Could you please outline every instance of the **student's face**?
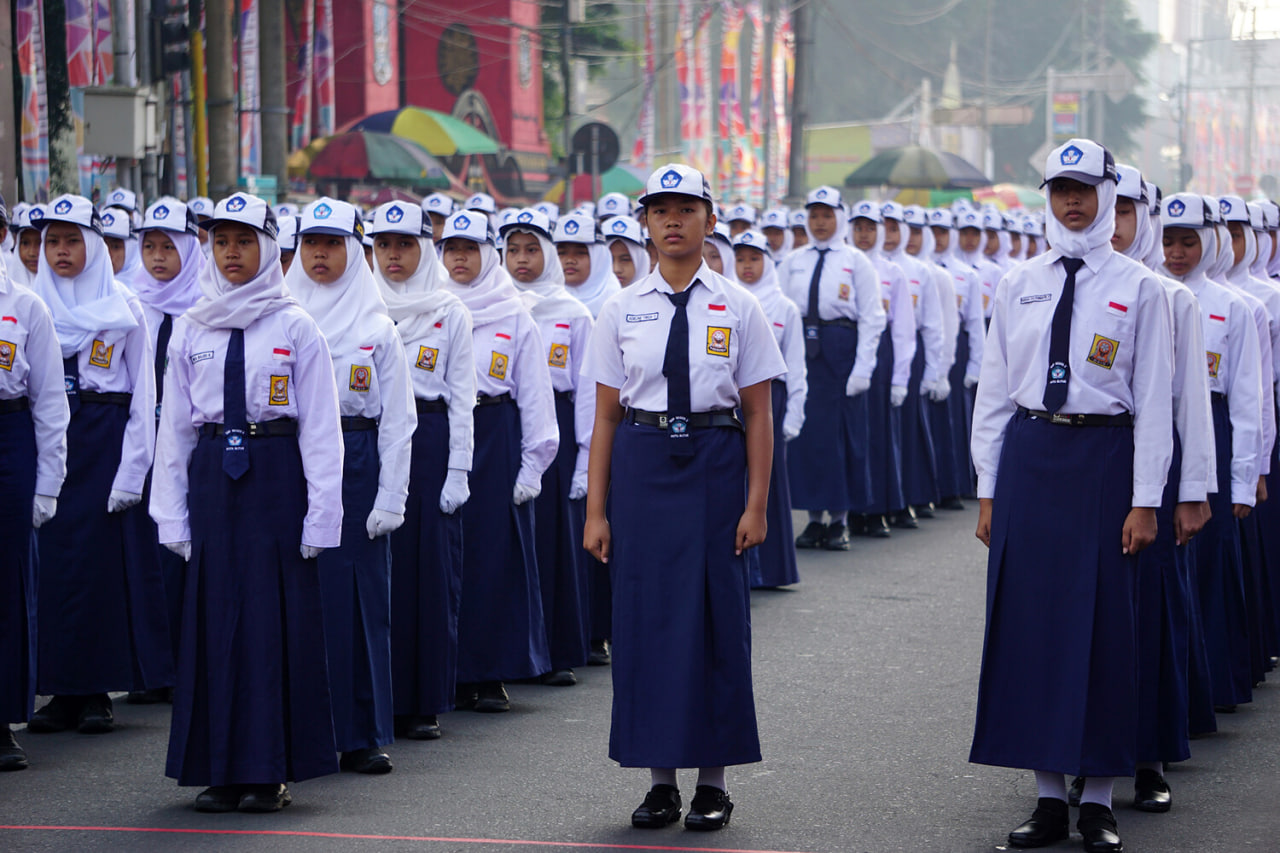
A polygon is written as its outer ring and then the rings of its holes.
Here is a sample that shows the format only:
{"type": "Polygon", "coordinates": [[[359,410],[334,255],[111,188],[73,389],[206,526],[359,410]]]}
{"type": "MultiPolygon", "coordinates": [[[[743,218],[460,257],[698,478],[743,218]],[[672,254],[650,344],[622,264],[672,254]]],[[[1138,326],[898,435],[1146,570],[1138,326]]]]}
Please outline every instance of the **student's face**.
{"type": "Polygon", "coordinates": [[[1014,232],[1010,232],[1010,242],[1011,244],[1010,255],[1016,255],[1021,251],[1022,238],[1020,233],[1014,232]]]}
{"type": "Polygon", "coordinates": [[[989,257],[996,255],[999,249],[999,232],[994,230],[985,230],[985,241],[983,250],[984,256],[989,257]]]}
{"type": "Polygon", "coordinates": [[[767,240],[767,243],[771,251],[777,252],[782,250],[785,245],[785,233],[784,229],[776,227],[765,227],[763,232],[767,240]]]}
{"type": "Polygon", "coordinates": [[[897,220],[886,218],[884,222],[885,239],[883,248],[885,252],[891,253],[895,251],[901,243],[901,227],[897,220]]]}
{"type": "Polygon", "coordinates": [[[755,284],[762,278],[764,266],[764,255],[760,250],[745,246],[737,246],[735,250],[735,259],[736,275],[740,282],[749,285],[755,284]]]}
{"type": "Polygon", "coordinates": [[[982,231],[975,227],[966,227],[959,230],[959,244],[962,251],[969,253],[976,251],[982,243],[983,235],[982,231]]]}
{"type": "Polygon", "coordinates": [[[73,278],[82,272],[87,262],[87,249],[84,238],[78,226],[63,222],[53,222],[45,229],[44,244],[46,261],[54,273],[65,278],[73,278]]]}
{"type": "Polygon", "coordinates": [[[935,241],[935,245],[938,252],[945,252],[949,249],[951,232],[949,228],[938,226],[934,226],[932,230],[935,241]]]}
{"type": "Polygon", "coordinates": [[[702,253],[703,259],[712,270],[720,274],[724,275],[723,260],[717,247],[712,241],[708,240],[704,242],[702,253]]]}
{"type": "Polygon", "coordinates": [[[745,231],[750,227],[750,223],[745,220],[733,220],[729,222],[730,232],[731,236],[736,236],[745,231]]]}
{"type": "Polygon", "coordinates": [[[152,230],[143,232],[141,248],[143,264],[149,274],[157,281],[171,281],[181,270],[181,257],[171,235],[161,230],[152,230]]]}
{"type": "Polygon", "coordinates": [[[418,240],[409,234],[377,234],[374,239],[374,248],[375,260],[384,277],[391,282],[400,283],[405,281],[415,273],[421,259],[421,248],[418,240]]]}
{"type": "Polygon", "coordinates": [[[462,238],[452,237],[445,240],[442,256],[446,269],[452,280],[459,284],[470,284],[480,273],[482,266],[482,257],[479,244],[472,240],[462,238]]]}
{"type": "Polygon", "coordinates": [[[291,267],[296,255],[296,250],[290,250],[288,251],[282,251],[280,257],[280,261],[283,273],[287,273],[291,267]]]}
{"type": "Polygon", "coordinates": [[[820,241],[826,241],[832,238],[836,234],[838,223],[835,209],[827,205],[815,204],[808,208],[808,217],[809,229],[812,233],[815,240],[820,241]]]}
{"type": "Polygon", "coordinates": [[[442,233],[445,225],[445,217],[438,213],[432,212],[428,212],[428,216],[432,225],[432,231],[433,235],[442,233]]]}
{"type": "Polygon", "coordinates": [[[663,258],[675,260],[691,260],[700,254],[705,258],[704,241],[714,233],[715,215],[709,211],[707,203],[700,199],[678,194],[662,194],[648,200],[643,212],[644,220],[656,250],[658,262],[663,258]]]}
{"type": "Polygon", "coordinates": [[[589,246],[581,243],[564,242],[556,244],[557,254],[564,272],[566,285],[577,286],[586,282],[591,274],[591,263],[589,246]]]}
{"type": "Polygon", "coordinates": [[[251,280],[257,275],[260,265],[260,251],[256,233],[250,226],[238,223],[226,223],[215,228],[211,236],[213,260],[222,275],[233,285],[241,285],[251,280]]]}
{"type": "Polygon", "coordinates": [[[854,219],[852,225],[852,233],[855,246],[864,252],[873,250],[875,246],[877,237],[877,223],[867,218],[860,217],[854,219]]]}
{"type": "Polygon", "coordinates": [[[302,266],[304,273],[315,283],[325,285],[338,281],[345,271],[348,259],[345,238],[337,235],[313,233],[299,235],[298,259],[302,266]]]}
{"type": "Polygon", "coordinates": [[[1098,214],[1098,198],[1096,188],[1072,179],[1059,177],[1051,180],[1049,196],[1053,215],[1070,231],[1079,232],[1086,230],[1095,220],[1098,214]]]}
{"type": "Polygon", "coordinates": [[[505,262],[508,270],[514,279],[522,283],[532,282],[541,276],[544,270],[545,260],[539,240],[532,234],[517,232],[508,233],[505,243],[505,262]]]}
{"type": "Polygon", "coordinates": [[[1118,252],[1124,252],[1131,246],[1136,236],[1136,209],[1133,199],[1118,197],[1115,206],[1115,227],[1111,242],[1113,249],[1118,252]]]}
{"type": "Polygon", "coordinates": [[[809,242],[808,233],[803,227],[792,227],[793,239],[793,247],[798,248],[805,246],[809,242]]]}
{"type": "Polygon", "coordinates": [[[906,251],[910,255],[915,256],[919,254],[923,245],[923,227],[910,227],[906,251]]]}
{"type": "Polygon", "coordinates": [[[121,238],[111,237],[104,238],[113,267],[113,274],[119,274],[125,264],[127,256],[127,248],[125,240],[121,238]]]}
{"type": "Polygon", "coordinates": [[[1244,223],[1236,221],[1228,222],[1228,229],[1230,233],[1233,255],[1233,265],[1241,263],[1244,259],[1247,247],[1244,229],[1245,227],[1244,223]]]}
{"type": "Polygon", "coordinates": [[[363,252],[366,263],[371,270],[375,269],[374,248],[370,245],[362,245],[363,252]]]}
{"type": "Polygon", "coordinates": [[[1181,277],[1187,275],[1200,263],[1202,255],[1202,247],[1199,235],[1194,229],[1174,227],[1165,229],[1162,238],[1164,251],[1165,267],[1172,275],[1181,277]]]}
{"type": "Polygon", "coordinates": [[[612,260],[612,269],[615,276],[623,287],[627,286],[634,280],[636,273],[635,264],[631,256],[628,245],[622,240],[618,239],[613,241],[609,246],[612,260]]]}
{"type": "MultiPolygon", "coordinates": [[[[30,228],[24,228],[19,232],[18,245],[19,258],[27,270],[34,275],[37,271],[41,241],[41,236],[38,230],[30,228]]],[[[123,241],[120,240],[121,248],[123,253],[123,241]]]]}

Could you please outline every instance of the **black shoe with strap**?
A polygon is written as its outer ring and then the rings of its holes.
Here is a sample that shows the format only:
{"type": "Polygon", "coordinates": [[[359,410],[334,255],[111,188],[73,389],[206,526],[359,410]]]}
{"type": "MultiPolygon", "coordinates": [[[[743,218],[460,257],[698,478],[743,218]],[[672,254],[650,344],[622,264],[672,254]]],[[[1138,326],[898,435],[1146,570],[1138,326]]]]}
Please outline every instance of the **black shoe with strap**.
{"type": "Polygon", "coordinates": [[[502,682],[485,682],[478,685],[478,696],[473,710],[483,713],[499,713],[509,711],[510,707],[509,697],[502,682]]]}
{"type": "Polygon", "coordinates": [[[827,526],[819,521],[811,521],[797,538],[794,545],[798,549],[814,549],[822,547],[827,535],[827,526]]]}
{"type": "Polygon", "coordinates": [[[285,784],[253,784],[241,786],[243,791],[238,804],[239,811],[245,812],[266,813],[279,811],[292,803],[292,798],[285,784]]]}
{"type": "Polygon", "coordinates": [[[79,717],[77,729],[80,734],[96,734],[109,733],[114,730],[114,722],[112,702],[108,694],[103,693],[88,697],[84,704],[79,717]]]}
{"type": "Polygon", "coordinates": [[[207,788],[197,795],[194,805],[196,811],[211,813],[222,813],[235,811],[238,807],[246,786],[240,785],[222,785],[207,788]]]}
{"type": "Polygon", "coordinates": [[[1069,809],[1066,802],[1060,799],[1040,797],[1031,817],[1009,834],[1008,839],[1010,846],[1022,848],[1036,848],[1048,846],[1069,837],[1069,809]]]}
{"type": "Polygon", "coordinates": [[[26,769],[28,765],[28,760],[25,752],[17,742],[11,727],[6,724],[0,730],[0,771],[16,771],[26,769]]]}
{"type": "Polygon", "coordinates": [[[914,511],[909,507],[894,514],[891,522],[892,526],[901,529],[915,529],[919,527],[914,511]]]}
{"type": "Polygon", "coordinates": [[[341,770],[364,774],[379,775],[390,773],[393,769],[393,765],[389,756],[381,747],[369,747],[342,753],[340,763],[341,770]]]}
{"type": "Polygon", "coordinates": [[[705,831],[716,831],[729,824],[733,807],[727,792],[713,786],[699,785],[691,802],[689,814],[685,817],[685,827],[690,830],[705,831]]]}
{"type": "Polygon", "coordinates": [[[403,733],[405,738],[413,740],[429,740],[438,739],[443,735],[436,715],[428,715],[426,716],[413,716],[407,719],[404,726],[403,733]]]}
{"type": "Polygon", "coordinates": [[[891,531],[889,521],[885,515],[880,515],[876,516],[869,516],[867,525],[865,530],[865,534],[873,538],[891,538],[891,531]]]}
{"type": "Polygon", "coordinates": [[[1171,808],[1171,792],[1166,780],[1159,772],[1148,768],[1138,769],[1135,778],[1135,784],[1134,807],[1140,811],[1156,813],[1168,812],[1171,808]]]}
{"type": "Polygon", "coordinates": [[[1088,853],[1123,853],[1123,845],[1118,833],[1117,824],[1112,810],[1100,804],[1086,802],[1081,804],[1077,826],[1082,835],[1083,849],[1088,853]]]}
{"type": "Polygon", "coordinates": [[[77,725],[87,696],[54,696],[47,704],[34,713],[28,722],[28,732],[35,734],[54,733],[64,731],[77,725]]]}
{"type": "Polygon", "coordinates": [[[834,520],[826,529],[826,534],[822,546],[825,551],[848,551],[850,547],[850,538],[843,522],[834,520]]]}
{"type": "Polygon", "coordinates": [[[679,791],[675,786],[664,784],[653,785],[643,802],[632,814],[631,821],[633,826],[639,828],[662,828],[680,819],[682,803],[679,791]]]}
{"type": "Polygon", "coordinates": [[[591,648],[587,662],[589,666],[609,666],[611,661],[610,642],[606,639],[591,640],[591,648]]]}

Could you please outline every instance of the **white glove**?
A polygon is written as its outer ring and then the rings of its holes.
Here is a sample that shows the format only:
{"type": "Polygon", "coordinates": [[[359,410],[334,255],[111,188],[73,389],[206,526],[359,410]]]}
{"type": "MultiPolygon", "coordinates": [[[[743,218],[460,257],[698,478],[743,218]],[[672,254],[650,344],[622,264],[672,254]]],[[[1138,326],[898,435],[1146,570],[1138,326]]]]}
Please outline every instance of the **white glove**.
{"type": "Polygon", "coordinates": [[[522,466],[517,476],[513,494],[513,501],[516,505],[520,505],[538,497],[541,491],[541,477],[533,474],[526,468],[522,466]]]}
{"type": "Polygon", "coordinates": [[[303,559],[309,560],[317,558],[321,553],[321,552],[326,549],[304,544],[301,544],[300,548],[300,552],[303,559]]]}
{"type": "Polygon", "coordinates": [[[979,378],[978,376],[970,374],[966,374],[964,381],[964,385],[966,389],[972,389],[978,384],[979,378]]]}
{"type": "Polygon", "coordinates": [[[865,392],[870,388],[871,382],[870,377],[866,378],[855,375],[850,375],[846,385],[846,396],[853,397],[865,392]]]}
{"type": "Polygon", "coordinates": [[[446,514],[454,514],[469,498],[468,470],[448,468],[439,501],[440,511],[446,514]]]}
{"type": "Polygon", "coordinates": [[[192,542],[189,540],[170,543],[163,543],[164,547],[181,557],[185,561],[190,561],[192,550],[192,542]]]}
{"type": "Polygon", "coordinates": [[[929,398],[935,402],[941,402],[946,400],[950,393],[951,389],[949,381],[946,377],[940,377],[931,388],[929,392],[929,398]]]}
{"type": "Polygon", "coordinates": [[[366,531],[371,540],[383,535],[389,534],[403,525],[405,520],[405,515],[374,508],[368,517],[366,523],[366,531]]]}
{"type": "Polygon", "coordinates": [[[109,495],[107,509],[109,513],[113,513],[123,511],[140,503],[142,495],[115,489],[112,489],[109,495]]]}
{"type": "Polygon", "coordinates": [[[893,385],[890,389],[890,403],[892,407],[897,408],[903,405],[907,396],[908,390],[906,387],[893,385]]]}
{"type": "Polygon", "coordinates": [[[37,494],[34,496],[33,509],[33,519],[32,523],[34,528],[39,528],[44,523],[49,520],[56,514],[57,502],[56,498],[37,494]]]}
{"type": "Polygon", "coordinates": [[[588,470],[584,468],[580,470],[575,469],[569,491],[569,500],[579,500],[586,497],[588,488],[588,470]]]}
{"type": "Polygon", "coordinates": [[[790,441],[797,437],[801,432],[801,428],[795,424],[795,418],[784,416],[782,428],[782,433],[785,441],[790,441]]]}

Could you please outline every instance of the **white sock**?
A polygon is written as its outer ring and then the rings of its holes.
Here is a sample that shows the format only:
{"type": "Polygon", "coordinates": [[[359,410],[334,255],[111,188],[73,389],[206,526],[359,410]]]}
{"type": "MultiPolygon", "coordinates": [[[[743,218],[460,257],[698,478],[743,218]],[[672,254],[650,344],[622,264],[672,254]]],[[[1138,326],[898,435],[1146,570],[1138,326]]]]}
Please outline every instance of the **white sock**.
{"type": "Polygon", "coordinates": [[[834,524],[838,523],[843,526],[847,526],[848,512],[833,512],[830,513],[831,523],[834,524]]]}
{"type": "Polygon", "coordinates": [[[1095,777],[1089,776],[1086,781],[1081,798],[1081,803],[1095,803],[1110,809],[1112,805],[1112,793],[1114,777],[1095,777]]]}
{"type": "Polygon", "coordinates": [[[655,786],[662,784],[678,787],[677,783],[676,768],[651,768],[651,786],[655,786]]]}
{"type": "Polygon", "coordinates": [[[707,767],[699,768],[697,783],[698,786],[708,785],[716,788],[722,791],[727,791],[725,779],[725,769],[722,765],[718,767],[707,767]]]}
{"type": "Polygon", "coordinates": [[[1145,770],[1150,770],[1163,777],[1163,762],[1156,761],[1154,762],[1139,762],[1136,766],[1137,771],[1145,770]]]}
{"type": "Polygon", "coordinates": [[[809,511],[809,522],[821,524],[823,523],[824,512],[820,510],[818,511],[809,511]]]}
{"type": "Polygon", "coordinates": [[[1057,799],[1063,802],[1067,802],[1067,793],[1064,774],[1044,771],[1035,771],[1035,776],[1039,792],[1037,797],[1057,799]]]}

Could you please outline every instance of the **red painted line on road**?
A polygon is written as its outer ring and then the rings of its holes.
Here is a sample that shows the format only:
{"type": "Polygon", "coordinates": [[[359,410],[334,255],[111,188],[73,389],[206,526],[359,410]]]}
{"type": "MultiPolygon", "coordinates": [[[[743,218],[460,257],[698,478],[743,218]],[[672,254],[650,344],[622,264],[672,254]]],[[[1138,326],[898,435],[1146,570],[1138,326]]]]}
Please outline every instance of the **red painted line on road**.
{"type": "Polygon", "coordinates": [[[0,831],[57,831],[80,832],[155,833],[213,835],[272,836],[350,840],[400,841],[486,845],[512,845],[559,848],[653,851],[673,851],[677,853],[806,853],[803,851],[778,851],[731,848],[712,848],[594,842],[545,841],[522,839],[500,839],[453,837],[407,836],[277,830],[248,830],[136,827],[33,825],[0,825],[0,831]]]}

